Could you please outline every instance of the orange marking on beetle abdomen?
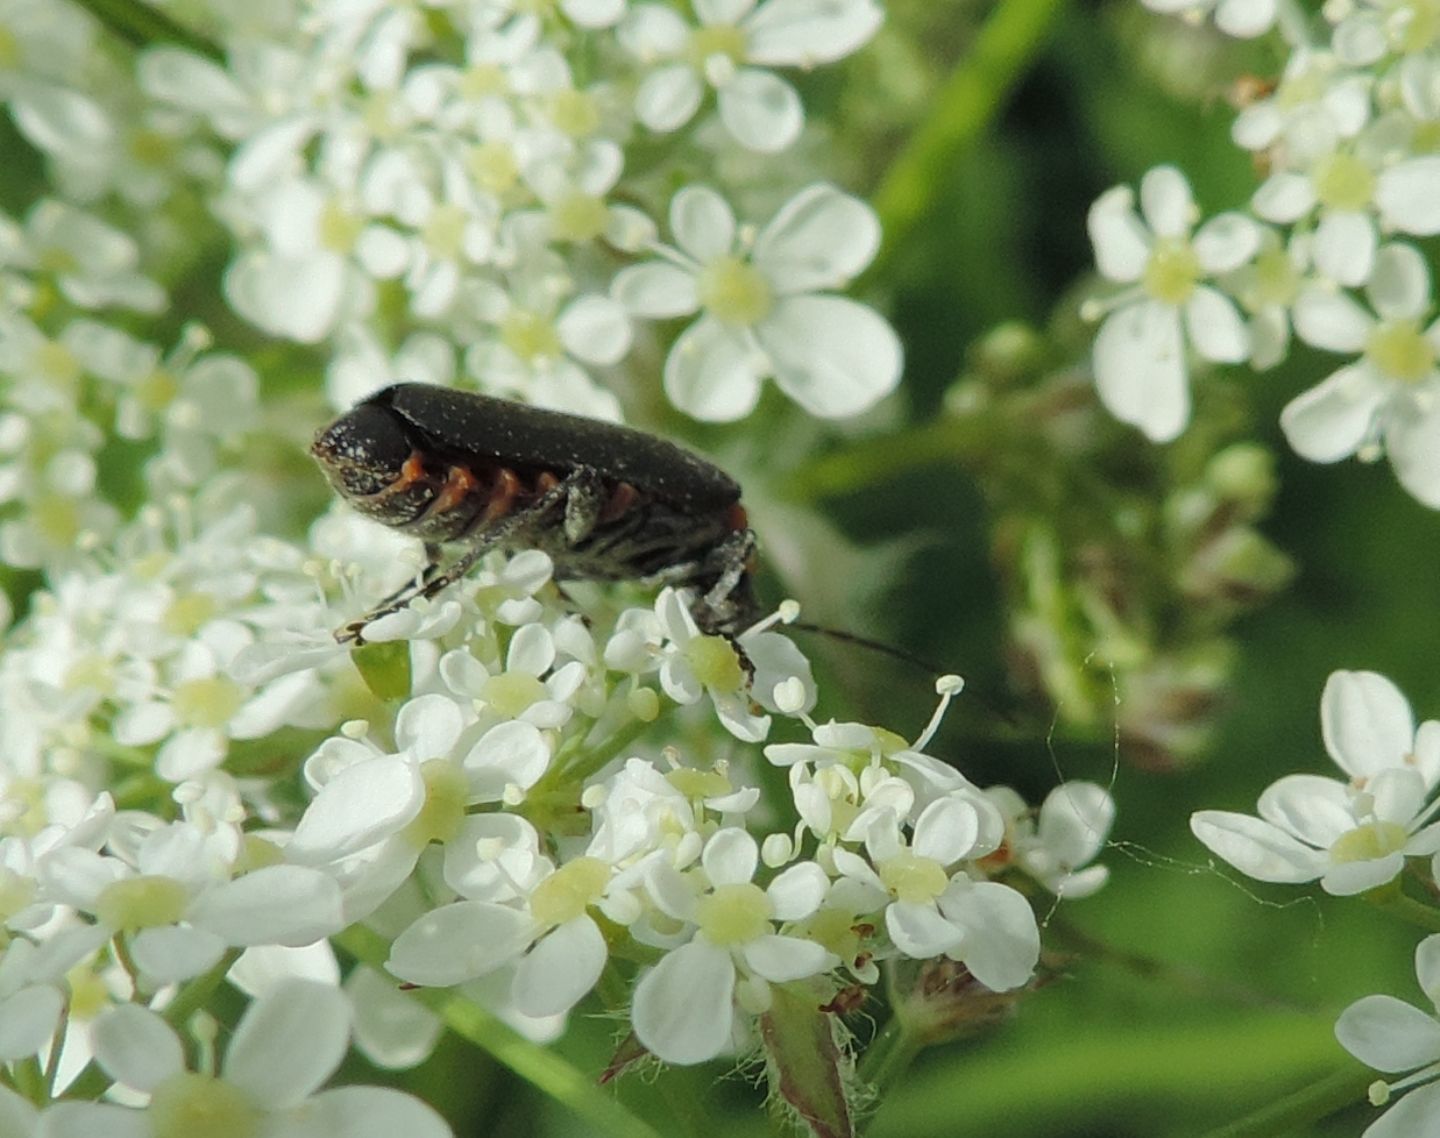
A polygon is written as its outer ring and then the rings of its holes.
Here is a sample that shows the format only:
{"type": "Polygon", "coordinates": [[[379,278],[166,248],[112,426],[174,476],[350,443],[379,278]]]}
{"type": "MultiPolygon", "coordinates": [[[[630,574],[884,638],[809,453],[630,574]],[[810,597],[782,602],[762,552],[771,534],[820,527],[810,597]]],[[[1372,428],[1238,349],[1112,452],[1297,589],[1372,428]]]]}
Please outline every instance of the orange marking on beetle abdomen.
{"type": "Polygon", "coordinates": [[[425,481],[427,475],[423,456],[420,451],[415,451],[403,462],[399,475],[381,490],[370,496],[370,499],[378,501],[403,493],[419,482],[425,481]]]}
{"type": "Polygon", "coordinates": [[[500,468],[497,473],[490,491],[490,497],[484,515],[484,521],[489,522],[506,516],[514,506],[523,488],[523,484],[516,472],[508,468],[500,468]]]}
{"type": "Polygon", "coordinates": [[[634,486],[622,481],[616,484],[600,513],[598,523],[604,524],[622,517],[639,498],[639,493],[634,486]]]}
{"type": "Polygon", "coordinates": [[[560,483],[559,476],[548,470],[539,473],[535,480],[535,490],[538,495],[542,495],[557,487],[560,483]]]}
{"type": "Polygon", "coordinates": [[[455,508],[463,502],[480,487],[479,481],[468,467],[456,465],[449,467],[445,482],[430,508],[430,514],[443,514],[455,508]]]}
{"type": "Polygon", "coordinates": [[[742,531],[749,528],[747,512],[741,503],[737,502],[728,507],[725,517],[725,523],[730,530],[737,531],[742,531]]]}

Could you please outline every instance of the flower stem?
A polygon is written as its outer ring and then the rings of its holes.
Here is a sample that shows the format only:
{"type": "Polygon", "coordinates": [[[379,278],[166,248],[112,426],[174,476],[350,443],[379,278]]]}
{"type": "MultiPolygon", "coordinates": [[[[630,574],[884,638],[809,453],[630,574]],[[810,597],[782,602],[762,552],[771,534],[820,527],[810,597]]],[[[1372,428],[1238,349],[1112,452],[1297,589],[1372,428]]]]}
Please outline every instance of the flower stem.
{"type": "Polygon", "coordinates": [[[217,62],[224,61],[224,52],[219,46],[164,14],[137,0],[76,0],[79,6],[87,10],[110,31],[136,48],[167,44],[185,48],[217,62]]]}
{"type": "Polygon", "coordinates": [[[592,747],[583,751],[571,762],[566,765],[560,776],[565,783],[579,783],[597,772],[644,733],[652,725],[634,718],[592,747]]]}
{"type": "Polygon", "coordinates": [[[1369,891],[1363,895],[1366,901],[1391,916],[1405,921],[1429,933],[1440,933],[1440,910],[1413,898],[1404,892],[1398,880],[1385,886],[1369,891]]]}
{"type": "Polygon", "coordinates": [[[909,1031],[900,1017],[892,1016],[866,1049],[859,1066],[859,1074],[863,1083],[874,1090],[878,1100],[888,1086],[892,1085],[903,1073],[923,1047],[923,1042],[916,1033],[909,1031]]]}
{"type": "Polygon", "coordinates": [[[1207,1133],[1203,1138],[1268,1138],[1275,1135],[1299,1132],[1322,1118],[1365,1099],[1367,1088],[1375,1079],[1374,1072],[1364,1068],[1347,1067],[1322,1078],[1306,1087],[1274,1101],[1247,1116],[1207,1133]]]}
{"type": "Polygon", "coordinates": [[[887,241],[866,276],[883,275],[882,264],[930,214],[949,182],[944,173],[983,135],[1005,97],[1043,45],[1062,0],[1001,0],[980,30],[967,54],[932,100],[933,112],[916,128],[872,196],[872,203],[880,217],[887,241]]]}

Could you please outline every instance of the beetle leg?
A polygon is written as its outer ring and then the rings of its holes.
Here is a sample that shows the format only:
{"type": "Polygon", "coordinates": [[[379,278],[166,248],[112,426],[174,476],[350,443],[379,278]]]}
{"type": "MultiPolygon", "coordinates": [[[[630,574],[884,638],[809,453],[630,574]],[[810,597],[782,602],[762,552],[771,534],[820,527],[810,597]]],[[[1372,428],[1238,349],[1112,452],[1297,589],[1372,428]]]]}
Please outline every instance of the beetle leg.
{"type": "MultiPolygon", "coordinates": [[[[577,546],[593,532],[607,506],[608,496],[598,471],[589,467],[578,467],[549,493],[563,492],[564,500],[563,532],[568,545],[577,546]]],[[[535,503],[537,507],[544,501],[543,497],[535,503]]]]}
{"type": "Polygon", "coordinates": [[[585,501],[596,502],[588,523],[592,528],[604,504],[604,492],[592,493],[590,488],[599,484],[598,474],[590,468],[579,468],[527,506],[499,517],[473,532],[470,544],[456,560],[442,570],[439,561],[439,547],[428,543],[426,549],[429,560],[418,581],[401,590],[362,617],[343,626],[334,633],[338,642],[364,644],[363,630],[375,620],[401,610],[417,599],[434,597],[467,574],[484,554],[501,546],[560,507],[564,506],[568,537],[570,493],[576,490],[583,503],[576,507],[578,519],[583,522],[590,508],[584,505],[585,501]]]}
{"type": "Polygon", "coordinates": [[[741,624],[750,622],[755,615],[755,604],[750,588],[750,563],[756,550],[756,539],[752,530],[735,530],[713,548],[705,560],[706,573],[718,573],[707,591],[694,601],[691,612],[702,631],[733,635],[741,624]]]}

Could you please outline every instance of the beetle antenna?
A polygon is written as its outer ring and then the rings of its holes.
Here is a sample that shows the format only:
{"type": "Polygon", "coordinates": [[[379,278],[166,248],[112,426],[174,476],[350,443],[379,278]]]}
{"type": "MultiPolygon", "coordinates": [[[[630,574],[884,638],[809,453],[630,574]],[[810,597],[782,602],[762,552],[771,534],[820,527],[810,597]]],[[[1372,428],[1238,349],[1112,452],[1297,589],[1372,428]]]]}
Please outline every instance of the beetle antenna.
{"type": "MultiPolygon", "coordinates": [[[[787,628],[820,634],[873,651],[919,668],[934,676],[943,676],[948,671],[904,649],[847,631],[800,621],[790,621],[787,628]]],[[[967,688],[970,697],[990,715],[1013,728],[1020,726],[1014,714],[1001,709],[991,700],[967,688]]]]}
{"type": "Polygon", "coordinates": [[[836,640],[860,646],[921,669],[933,675],[943,674],[946,670],[914,654],[890,644],[869,638],[847,631],[796,620],[787,626],[792,629],[824,635],[836,640]]]}

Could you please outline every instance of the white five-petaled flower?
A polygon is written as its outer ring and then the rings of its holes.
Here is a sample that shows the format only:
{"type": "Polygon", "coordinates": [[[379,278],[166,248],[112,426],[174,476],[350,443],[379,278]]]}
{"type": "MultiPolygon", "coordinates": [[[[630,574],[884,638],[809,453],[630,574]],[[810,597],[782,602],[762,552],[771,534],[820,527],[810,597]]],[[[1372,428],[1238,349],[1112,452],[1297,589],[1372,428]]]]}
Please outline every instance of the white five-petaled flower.
{"type": "MultiPolygon", "coordinates": [[[[1434,1081],[1440,1059],[1440,1019],[1390,995],[1378,994],[1363,997],[1345,1009],[1336,1022],[1335,1035],[1342,1046],[1364,1064],[1386,1073],[1415,1072],[1391,1085],[1376,1083],[1371,1089],[1371,1100],[1378,1106],[1388,1101],[1391,1093],[1421,1084],[1420,1089],[1411,1091],[1364,1131],[1362,1138],[1410,1138],[1440,1131],[1440,1083],[1434,1081]]],[[[1415,970],[1421,989],[1440,1014],[1440,934],[1423,939],[1415,950],[1415,970]]]]}
{"type": "Polygon", "coordinates": [[[37,1134],[44,1138],[152,1138],[156,1135],[193,1133],[194,1119],[224,1120],[227,1134],[283,1133],[292,1138],[358,1138],[379,1133],[404,1134],[411,1138],[447,1138],[451,1131],[435,1112],[421,1101],[391,1088],[348,1086],[321,1092],[320,1086],[334,1073],[348,1050],[351,1026],[347,997],[335,987],[297,979],[277,986],[252,1003],[234,1030],[219,1075],[187,1069],[182,1041],[158,1013],[133,1004],[110,1009],[96,1021],[93,1033],[96,1061],[116,1082],[150,1097],[141,1109],[109,1103],[61,1102],[43,1112],[37,1134]]]}
{"type": "Polygon", "coordinates": [[[1280,422],[1293,449],[1314,462],[1334,462],[1358,452],[1376,456],[1382,446],[1402,486],[1425,505],[1440,509],[1440,319],[1424,324],[1434,311],[1430,275],[1422,255],[1412,246],[1394,243],[1380,249],[1366,291],[1374,316],[1350,296],[1313,287],[1304,291],[1296,301],[1294,316],[1296,334],[1310,344],[1336,352],[1359,353],[1361,357],[1288,403],[1280,422]]]}
{"type": "Polygon", "coordinates": [[[671,132],[687,124],[698,110],[707,84],[716,90],[720,119],[734,139],[754,151],[775,152],[790,146],[803,128],[803,107],[793,86],[764,68],[771,66],[807,67],[840,59],[861,47],[880,26],[884,14],[875,0],[767,0],[757,6],[756,0],[693,0],[698,26],[691,28],[677,12],[658,4],[637,5],[619,30],[622,43],[639,58],[657,65],[640,85],[635,102],[636,117],[652,131],[671,132]]]}
{"type": "Polygon", "coordinates": [[[1088,223],[1100,273],[1111,281],[1132,286],[1112,301],[1093,348],[1094,371],[1100,400],[1114,416],[1139,428],[1154,442],[1170,441],[1181,433],[1189,419],[1190,401],[1185,353],[1187,342],[1201,358],[1218,363],[1239,363],[1250,354],[1250,335],[1232,300],[1204,281],[1244,265],[1259,249],[1261,229],[1253,220],[1235,212],[1216,215],[1191,236],[1195,208],[1187,181],[1175,167],[1163,166],[1149,170],[1140,183],[1140,216],[1136,215],[1134,195],[1126,185],[1110,189],[1091,206],[1088,223]]]}
{"type": "Polygon", "coordinates": [[[753,837],[743,829],[723,828],[710,837],[701,855],[702,879],[696,882],[663,859],[652,863],[646,884],[656,905],[674,920],[685,922],[693,934],[641,978],[635,989],[632,1019],[637,1037],[657,1058],[677,1064],[695,1064],[719,1055],[732,1038],[736,999],[752,1012],[764,1011],[769,999],[768,983],[782,983],[810,976],[839,965],[839,958],[814,941],[775,932],[774,922],[801,921],[816,912],[824,900],[830,881],[815,862],[798,862],[785,869],[764,889],[751,881],[759,864],[759,849],[753,837]]]}
{"type": "Polygon", "coordinates": [[[1259,798],[1257,817],[1224,811],[1204,810],[1192,815],[1191,830],[1211,851],[1251,877],[1267,882],[1300,883],[1317,880],[1329,894],[1352,895],[1383,885],[1401,872],[1405,857],[1429,855],[1440,849],[1440,823],[1429,822],[1436,804],[1427,802],[1440,777],[1440,722],[1429,720],[1416,729],[1408,703],[1392,682],[1375,672],[1332,673],[1321,699],[1322,732],[1328,753],[1350,777],[1348,781],[1307,774],[1286,775],[1270,786],[1259,798]]]}
{"type": "Polygon", "coordinates": [[[613,293],[632,313],[655,320],[702,313],[679,337],[665,361],[664,388],[672,403],[697,418],[714,421],[739,420],[755,407],[763,377],[772,376],[783,391],[814,416],[836,418],[859,414],[891,391],[899,380],[902,364],[901,344],[889,324],[870,308],[830,292],[844,286],[871,262],[880,242],[880,225],[869,205],[828,185],[818,184],[799,191],[753,239],[739,227],[727,202],[713,190],[693,185],[680,191],[671,202],[670,223],[678,248],[656,247],[661,258],[623,269],[613,283],[613,293]]]}
{"type": "Polygon", "coordinates": [[[1089,864],[1104,846],[1115,815],[1115,802],[1106,789],[1089,781],[1072,780],[1055,787],[1034,814],[1014,790],[1004,786],[988,788],[985,793],[1006,818],[1005,858],[1056,895],[1070,900],[1090,896],[1104,885],[1110,873],[1107,866],[1089,864]]]}

